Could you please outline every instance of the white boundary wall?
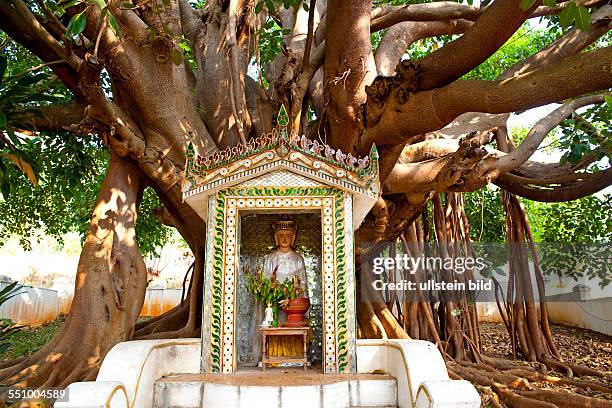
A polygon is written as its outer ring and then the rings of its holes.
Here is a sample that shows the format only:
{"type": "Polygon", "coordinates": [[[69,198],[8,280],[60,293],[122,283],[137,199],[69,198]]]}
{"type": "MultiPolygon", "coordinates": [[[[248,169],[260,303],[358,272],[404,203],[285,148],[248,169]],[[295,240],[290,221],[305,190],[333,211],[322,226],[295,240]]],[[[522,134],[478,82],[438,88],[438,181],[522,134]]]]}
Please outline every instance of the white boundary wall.
{"type": "MultiPolygon", "coordinates": [[[[70,310],[74,287],[73,283],[53,284],[52,289],[25,286],[20,290],[20,294],[10,299],[0,306],[0,318],[7,318],[18,324],[35,327],[56,320],[60,314],[67,314],[70,310]]],[[[180,303],[182,293],[181,289],[154,289],[147,289],[143,306],[140,316],[153,317],[168,311],[180,303]]],[[[9,284],[1,282],[0,290],[9,284]]]]}
{"type": "MultiPolygon", "coordinates": [[[[551,322],[576,327],[588,329],[612,336],[612,283],[602,288],[599,279],[583,279],[576,281],[568,277],[554,277],[544,276],[549,319],[551,322]]],[[[480,322],[502,322],[496,302],[476,302],[480,322]]],[[[507,284],[507,278],[501,279],[497,278],[504,289],[507,284]]]]}
{"type": "MultiPolygon", "coordinates": [[[[549,320],[554,323],[587,329],[612,336],[612,298],[603,299],[575,302],[577,301],[547,302],[549,320]]],[[[502,322],[496,303],[491,302],[485,303],[477,303],[477,309],[480,322],[492,322],[497,323],[502,322]]]]}
{"type": "MultiPolygon", "coordinates": [[[[28,287],[24,287],[19,290],[19,294],[13,297],[0,306],[0,317],[9,319],[16,323],[31,326],[37,326],[57,319],[59,312],[59,307],[60,303],[57,291],[49,289],[28,287]]],[[[0,288],[6,287],[7,283],[1,283],[0,288]]]]}

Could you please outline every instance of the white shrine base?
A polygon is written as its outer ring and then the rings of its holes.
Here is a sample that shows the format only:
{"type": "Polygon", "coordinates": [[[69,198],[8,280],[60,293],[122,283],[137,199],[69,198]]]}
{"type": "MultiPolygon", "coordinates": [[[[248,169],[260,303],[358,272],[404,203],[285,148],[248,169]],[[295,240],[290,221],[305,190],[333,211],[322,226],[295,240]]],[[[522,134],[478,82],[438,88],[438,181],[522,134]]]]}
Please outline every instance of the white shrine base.
{"type": "Polygon", "coordinates": [[[170,376],[156,382],[154,389],[154,408],[178,407],[185,408],[224,408],[233,407],[248,408],[271,407],[313,408],[380,407],[397,407],[397,388],[395,378],[388,375],[366,374],[344,374],[340,375],[316,373],[312,370],[306,371],[299,369],[279,369],[262,372],[242,372],[232,375],[197,374],[170,376]]]}
{"type": "Polygon", "coordinates": [[[383,371],[396,379],[392,380],[380,375],[380,379],[358,380],[351,385],[350,379],[328,384],[277,385],[256,383],[252,385],[221,384],[201,379],[194,381],[176,381],[190,377],[181,376],[159,380],[177,374],[198,374],[201,349],[200,339],[183,339],[179,340],[154,340],[125,342],[117,345],[107,354],[95,382],[72,383],[68,388],[70,398],[68,402],[56,402],[55,408],[91,408],[95,407],[162,408],[240,408],[264,406],[256,402],[252,405],[242,404],[239,396],[245,392],[270,401],[265,406],[272,408],[284,406],[282,396],[284,392],[302,396],[311,395],[310,399],[294,398],[292,406],[297,402],[313,401],[311,405],[296,405],[320,408],[362,406],[386,406],[396,398],[396,406],[403,408],[475,408],[480,406],[480,399],[475,389],[469,382],[450,380],[442,357],[432,343],[416,340],[357,340],[357,367],[359,374],[383,371]],[[328,400],[324,397],[326,393],[337,397],[328,400]]]}

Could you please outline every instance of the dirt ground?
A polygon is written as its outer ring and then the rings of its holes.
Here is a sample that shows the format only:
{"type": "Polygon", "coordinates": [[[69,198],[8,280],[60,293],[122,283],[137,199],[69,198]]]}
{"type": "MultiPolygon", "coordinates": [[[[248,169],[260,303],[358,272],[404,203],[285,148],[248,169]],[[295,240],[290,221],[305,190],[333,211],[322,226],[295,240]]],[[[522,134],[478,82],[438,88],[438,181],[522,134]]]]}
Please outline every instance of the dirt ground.
{"type": "MultiPolygon", "coordinates": [[[[558,349],[564,360],[599,370],[607,373],[607,377],[603,378],[583,376],[579,380],[591,380],[606,384],[612,388],[612,337],[585,329],[552,324],[551,329],[558,349]]],[[[483,348],[486,355],[507,359],[512,359],[511,347],[507,331],[503,324],[487,323],[481,323],[480,327],[482,336],[483,348]]],[[[573,392],[588,396],[612,400],[612,393],[604,393],[583,388],[560,384],[538,383],[533,386],[542,389],[569,392],[573,392]]],[[[550,371],[550,375],[562,377],[564,374],[550,371]]],[[[487,397],[483,395],[483,406],[487,408],[487,397]]],[[[536,364],[517,361],[518,364],[522,364],[536,366],[536,364]]]]}

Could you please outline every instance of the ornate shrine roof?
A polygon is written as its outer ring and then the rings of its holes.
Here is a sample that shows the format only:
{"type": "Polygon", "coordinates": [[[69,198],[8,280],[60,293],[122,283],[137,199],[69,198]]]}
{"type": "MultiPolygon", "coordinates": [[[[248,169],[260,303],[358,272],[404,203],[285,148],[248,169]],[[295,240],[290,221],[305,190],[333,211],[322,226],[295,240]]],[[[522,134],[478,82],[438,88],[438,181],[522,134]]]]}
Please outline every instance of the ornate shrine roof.
{"type": "Polygon", "coordinates": [[[361,158],[336,150],[325,144],[288,131],[289,118],[283,105],[278,116],[278,127],[270,133],[252,139],[246,144],[228,148],[205,157],[196,154],[192,144],[189,144],[182,188],[184,201],[196,195],[208,196],[219,190],[277,170],[283,169],[297,173],[326,185],[334,186],[346,191],[372,199],[377,198],[380,192],[378,155],[375,145],[371,149],[369,155],[361,158]]]}

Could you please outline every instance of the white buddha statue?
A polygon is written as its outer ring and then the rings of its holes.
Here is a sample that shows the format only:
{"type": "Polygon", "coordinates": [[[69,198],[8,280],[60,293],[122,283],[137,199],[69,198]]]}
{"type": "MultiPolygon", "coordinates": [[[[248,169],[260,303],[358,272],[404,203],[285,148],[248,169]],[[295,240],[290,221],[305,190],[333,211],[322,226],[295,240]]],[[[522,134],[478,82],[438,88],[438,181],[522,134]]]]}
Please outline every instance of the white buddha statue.
{"type": "Polygon", "coordinates": [[[274,226],[274,237],[277,248],[266,256],[264,266],[264,273],[268,278],[272,278],[275,273],[277,281],[283,282],[287,278],[293,279],[303,291],[301,296],[308,297],[306,274],[304,259],[293,247],[295,241],[297,228],[294,221],[288,221],[282,220],[276,222],[274,226]]]}
{"type": "MultiPolygon", "coordinates": [[[[277,248],[266,256],[264,266],[264,272],[267,277],[271,279],[275,276],[278,281],[282,282],[287,278],[293,279],[295,287],[300,287],[302,291],[301,297],[308,297],[306,273],[304,259],[293,247],[295,241],[297,228],[294,221],[289,221],[281,220],[274,223],[274,237],[277,248]]],[[[268,340],[268,344],[270,356],[300,356],[303,352],[303,344],[301,338],[294,336],[273,336],[268,340]]],[[[281,310],[281,321],[284,321],[286,317],[285,313],[281,310]]],[[[283,300],[280,306],[284,307],[288,302],[288,300],[283,300]]]]}

